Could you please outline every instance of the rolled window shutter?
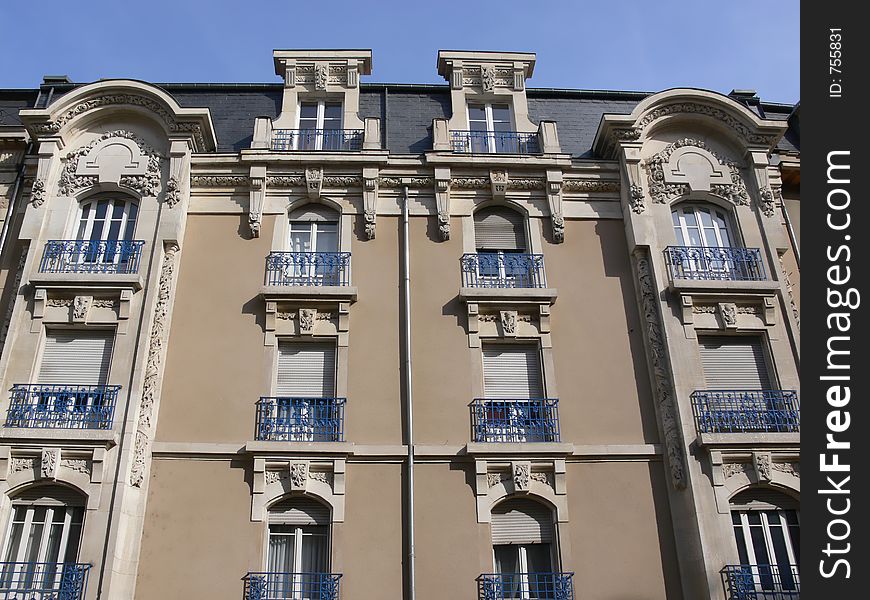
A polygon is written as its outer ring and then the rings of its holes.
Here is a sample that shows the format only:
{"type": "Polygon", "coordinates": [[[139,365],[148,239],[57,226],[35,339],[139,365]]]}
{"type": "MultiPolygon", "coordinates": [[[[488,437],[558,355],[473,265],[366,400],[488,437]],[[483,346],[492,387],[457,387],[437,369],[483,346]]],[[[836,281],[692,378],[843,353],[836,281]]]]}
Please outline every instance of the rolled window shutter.
{"type": "Polygon", "coordinates": [[[297,525],[297,526],[326,525],[330,524],[330,511],[327,506],[315,500],[304,497],[291,497],[272,506],[268,512],[270,524],[297,525]]]}
{"type": "Polygon", "coordinates": [[[540,503],[526,499],[513,499],[502,502],[493,508],[491,519],[492,545],[543,543],[551,543],[554,538],[553,512],[540,503]]]}
{"type": "Polygon", "coordinates": [[[286,343],[279,343],[279,353],[276,392],[277,396],[296,397],[329,398],[334,397],[335,363],[335,345],[328,343],[286,343]]]}
{"type": "Polygon", "coordinates": [[[58,485],[36,485],[28,488],[12,498],[13,504],[18,505],[28,505],[84,507],[86,503],[85,497],[80,493],[69,487],[58,485]]]}
{"type": "Polygon", "coordinates": [[[772,389],[760,337],[738,336],[707,336],[699,339],[700,348],[707,389],[712,390],[765,390],[772,389]]]}
{"type": "Polygon", "coordinates": [[[339,219],[338,213],[330,208],[313,203],[309,203],[293,211],[289,216],[290,221],[306,221],[329,222],[338,223],[339,219]]]}
{"type": "Polygon", "coordinates": [[[114,331],[49,330],[46,335],[39,375],[39,383],[59,385],[103,385],[107,383],[114,339],[114,331]]]}
{"type": "Polygon", "coordinates": [[[520,213],[505,207],[495,207],[479,210],[474,215],[475,237],[475,245],[478,250],[497,251],[501,250],[526,251],[526,245],[524,219],[520,213]]]}
{"type": "Polygon", "coordinates": [[[502,398],[511,399],[542,398],[544,396],[539,349],[533,345],[493,345],[483,347],[484,381],[485,398],[494,399],[502,398]]]}

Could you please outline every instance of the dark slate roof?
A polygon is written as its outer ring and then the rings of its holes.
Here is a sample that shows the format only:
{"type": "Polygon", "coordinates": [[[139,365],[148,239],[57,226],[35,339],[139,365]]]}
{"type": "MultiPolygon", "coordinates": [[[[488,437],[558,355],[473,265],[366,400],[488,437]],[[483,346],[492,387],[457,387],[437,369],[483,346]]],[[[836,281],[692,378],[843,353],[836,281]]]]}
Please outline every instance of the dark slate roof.
{"type": "Polygon", "coordinates": [[[20,109],[32,107],[38,94],[38,90],[0,90],[0,126],[22,126],[21,122],[18,116],[18,112],[20,109]]]}
{"type": "MultiPolygon", "coordinates": [[[[382,132],[388,149],[395,154],[419,154],[432,148],[432,119],[450,117],[450,91],[448,85],[381,84],[367,83],[360,86],[360,117],[380,117],[382,132]]],[[[182,107],[207,107],[210,111],[218,142],[218,152],[236,152],[250,146],[255,116],[276,117],[280,111],[283,89],[283,84],[193,84],[156,84],[173,96],[182,107]]],[[[560,142],[563,150],[578,158],[591,158],[593,140],[602,117],[605,113],[628,114],[649,92],[563,90],[528,88],[527,94],[530,117],[534,122],[547,118],[557,122],[560,142]]],[[[16,90],[0,91],[0,125],[19,124],[16,110],[29,106],[45,105],[48,85],[42,85],[42,95],[37,99],[38,90],[16,90]]],[[[769,119],[787,120],[793,108],[789,105],[760,102],[755,98],[743,101],[755,112],[769,119]]],[[[799,151],[799,136],[796,131],[789,131],[777,147],[785,151],[799,151]]],[[[53,101],[82,84],[61,84],[54,86],[53,101]]]]}

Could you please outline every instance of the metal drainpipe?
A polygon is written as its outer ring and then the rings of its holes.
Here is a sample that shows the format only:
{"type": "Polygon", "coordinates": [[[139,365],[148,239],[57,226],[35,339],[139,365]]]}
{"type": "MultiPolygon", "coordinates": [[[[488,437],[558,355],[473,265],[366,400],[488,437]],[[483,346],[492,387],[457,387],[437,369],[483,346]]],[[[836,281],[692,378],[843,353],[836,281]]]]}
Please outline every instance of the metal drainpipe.
{"type": "Polygon", "coordinates": [[[403,271],[403,298],[404,320],[403,326],[404,366],[404,381],[406,392],[406,426],[408,451],[407,466],[408,498],[408,584],[409,600],[415,600],[415,552],[414,519],[414,452],[413,419],[411,341],[410,310],[410,261],[409,238],[409,192],[408,181],[402,180],[402,197],[403,259],[402,263],[403,271]]]}
{"type": "Polygon", "coordinates": [[[787,229],[794,251],[796,265],[800,270],[800,252],[797,240],[789,216],[787,207],[783,199],[782,206],[782,211],[784,215],[787,229]]]}

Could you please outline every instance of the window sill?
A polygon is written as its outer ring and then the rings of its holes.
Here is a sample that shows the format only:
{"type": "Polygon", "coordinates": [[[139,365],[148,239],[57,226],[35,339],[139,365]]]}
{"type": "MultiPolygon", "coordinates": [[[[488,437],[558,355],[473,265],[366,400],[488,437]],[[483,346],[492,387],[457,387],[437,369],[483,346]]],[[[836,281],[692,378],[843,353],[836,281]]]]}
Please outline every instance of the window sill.
{"type": "Polygon", "coordinates": [[[530,302],[535,303],[547,302],[551,304],[555,302],[559,291],[555,288],[495,288],[461,287],[459,295],[462,299],[473,302],[490,301],[530,302]]]}
{"type": "Polygon", "coordinates": [[[141,274],[81,273],[38,273],[30,277],[29,283],[34,287],[50,289],[60,289],[83,290],[96,289],[117,291],[124,290],[131,290],[135,292],[141,290],[143,286],[143,280],[141,274]]]}
{"type": "Polygon", "coordinates": [[[258,440],[246,442],[244,449],[246,453],[259,455],[268,454],[316,454],[349,455],[353,454],[354,444],[350,442],[301,442],[279,441],[266,441],[258,440]]]}
{"type": "Polygon", "coordinates": [[[746,292],[769,293],[780,289],[781,285],[779,281],[765,280],[761,281],[707,280],[671,279],[669,282],[669,289],[674,292],[681,293],[703,292],[710,293],[723,293],[746,292]]]}
{"type": "Polygon", "coordinates": [[[469,455],[570,455],[574,453],[574,445],[570,443],[536,442],[470,442],[466,445],[465,453],[469,455]]]}
{"type": "Polygon", "coordinates": [[[706,447],[711,449],[724,448],[742,448],[762,446],[767,447],[798,447],[800,443],[800,433],[760,432],[742,433],[702,433],[697,435],[696,442],[699,447],[706,447]]]}
{"type": "Polygon", "coordinates": [[[326,300],[350,302],[355,302],[357,299],[357,286],[264,286],[260,294],[267,300],[326,300]]]}
{"type": "Polygon", "coordinates": [[[38,447],[41,442],[53,444],[68,442],[76,445],[87,444],[109,448],[118,444],[118,434],[112,429],[59,429],[25,428],[3,426],[0,432],[0,443],[10,441],[20,442],[25,441],[38,447]]]}

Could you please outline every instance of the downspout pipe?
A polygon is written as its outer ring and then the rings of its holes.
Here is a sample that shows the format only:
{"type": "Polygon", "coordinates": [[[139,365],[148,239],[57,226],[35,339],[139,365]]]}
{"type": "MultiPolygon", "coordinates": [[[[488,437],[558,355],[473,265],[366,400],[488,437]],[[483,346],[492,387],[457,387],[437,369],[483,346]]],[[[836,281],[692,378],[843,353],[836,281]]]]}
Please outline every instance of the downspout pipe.
{"type": "Polygon", "coordinates": [[[14,183],[12,193],[10,197],[5,219],[2,226],[2,231],[0,231],[0,256],[5,250],[5,246],[6,240],[15,208],[17,204],[20,189],[26,170],[26,158],[29,156],[33,146],[33,142],[28,142],[19,170],[14,183]]]}
{"type": "Polygon", "coordinates": [[[402,296],[404,321],[402,340],[404,360],[404,383],[406,399],[407,478],[407,500],[408,504],[407,517],[408,553],[408,600],[415,600],[415,540],[414,517],[414,468],[415,464],[413,426],[412,362],[411,358],[410,281],[409,217],[409,181],[402,179],[402,248],[403,252],[402,263],[402,296]]]}

